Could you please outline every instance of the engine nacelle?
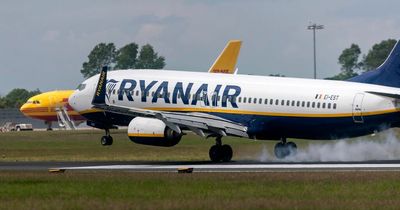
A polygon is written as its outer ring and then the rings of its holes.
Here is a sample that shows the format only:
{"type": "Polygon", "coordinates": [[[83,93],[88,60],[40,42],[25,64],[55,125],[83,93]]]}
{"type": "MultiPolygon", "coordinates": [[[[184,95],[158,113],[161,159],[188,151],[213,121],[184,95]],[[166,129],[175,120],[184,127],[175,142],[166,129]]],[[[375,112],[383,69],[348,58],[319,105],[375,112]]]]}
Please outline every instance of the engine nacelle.
{"type": "Polygon", "coordinates": [[[160,120],[152,118],[136,117],[129,122],[128,131],[128,135],[131,141],[140,144],[158,146],[170,147],[178,144],[181,139],[182,135],[177,133],[165,125],[165,123],[160,120]]]}

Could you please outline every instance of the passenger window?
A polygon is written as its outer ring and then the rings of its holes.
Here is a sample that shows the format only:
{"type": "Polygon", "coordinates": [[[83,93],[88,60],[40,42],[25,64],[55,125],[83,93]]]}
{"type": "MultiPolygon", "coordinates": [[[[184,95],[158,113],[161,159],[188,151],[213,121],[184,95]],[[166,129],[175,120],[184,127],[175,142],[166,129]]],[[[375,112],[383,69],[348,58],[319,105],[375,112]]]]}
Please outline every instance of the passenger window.
{"type": "Polygon", "coordinates": [[[315,102],[312,102],[312,108],[315,108],[315,102]]]}
{"type": "Polygon", "coordinates": [[[305,107],[305,101],[302,101],[302,102],[301,106],[304,107],[305,107]]]}
{"type": "Polygon", "coordinates": [[[241,103],[241,97],[239,97],[238,100],[239,103],[241,103]]]}
{"type": "Polygon", "coordinates": [[[296,106],[299,107],[300,105],[300,101],[297,101],[296,106]]]}
{"type": "Polygon", "coordinates": [[[281,100],[281,106],[284,106],[285,102],[284,100],[281,100]]]}
{"type": "Polygon", "coordinates": [[[136,96],[140,95],[139,94],[139,90],[136,91],[136,96]]]}
{"type": "Polygon", "coordinates": [[[277,98],[275,101],[275,105],[278,105],[279,104],[279,100],[277,98]]]}
{"type": "Polygon", "coordinates": [[[257,98],[254,98],[253,103],[256,104],[257,102],[257,98]]]}
{"type": "Polygon", "coordinates": [[[247,99],[245,96],[243,99],[243,103],[246,103],[247,99]]]}
{"type": "Polygon", "coordinates": [[[268,99],[265,99],[264,102],[264,104],[268,104],[268,99]]]}
{"type": "Polygon", "coordinates": [[[336,109],[336,103],[333,104],[333,109],[336,109]]]}
{"type": "Polygon", "coordinates": [[[114,96],[116,94],[116,90],[114,88],[113,92],[114,96]]]}
{"type": "Polygon", "coordinates": [[[251,103],[252,99],[250,96],[248,99],[248,103],[251,103]]]}
{"type": "Polygon", "coordinates": [[[259,104],[262,104],[262,98],[259,98],[259,104]]]}
{"type": "Polygon", "coordinates": [[[327,106],[328,109],[331,109],[331,103],[328,103],[327,106]]]}
{"type": "Polygon", "coordinates": [[[292,101],[291,106],[295,106],[295,101],[292,101]]]}
{"type": "Polygon", "coordinates": [[[307,104],[307,108],[310,107],[310,102],[308,100],[307,104]]]}
{"type": "Polygon", "coordinates": [[[286,102],[286,106],[290,106],[290,100],[287,100],[286,102]]]}
{"type": "Polygon", "coordinates": [[[317,103],[317,108],[320,108],[320,102],[317,103]]]}
{"type": "Polygon", "coordinates": [[[270,105],[273,105],[273,99],[270,99],[270,105]]]}
{"type": "Polygon", "coordinates": [[[323,103],[322,104],[322,108],[325,109],[325,105],[327,104],[323,103]]]}

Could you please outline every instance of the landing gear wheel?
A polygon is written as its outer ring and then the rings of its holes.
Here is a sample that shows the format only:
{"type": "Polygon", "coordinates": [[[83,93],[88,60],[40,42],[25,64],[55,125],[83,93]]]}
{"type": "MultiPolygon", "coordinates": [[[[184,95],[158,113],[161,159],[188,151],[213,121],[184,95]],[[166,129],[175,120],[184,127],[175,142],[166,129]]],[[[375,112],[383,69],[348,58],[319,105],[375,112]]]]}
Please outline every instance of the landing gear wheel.
{"type": "Polygon", "coordinates": [[[286,157],[287,155],[287,150],[286,152],[285,144],[281,142],[280,142],[276,144],[274,148],[274,151],[275,155],[278,159],[282,159],[286,157]]]}
{"type": "Polygon", "coordinates": [[[209,151],[209,156],[212,162],[219,162],[221,159],[221,153],[222,149],[220,148],[223,148],[219,145],[215,145],[211,147],[209,151]]]}
{"type": "Polygon", "coordinates": [[[222,156],[222,160],[223,162],[227,162],[231,161],[233,155],[233,151],[230,145],[223,145],[221,146],[222,156]]]}
{"type": "Polygon", "coordinates": [[[107,146],[112,145],[113,141],[113,138],[110,136],[103,136],[101,139],[101,143],[103,146],[107,146]]]}
{"type": "Polygon", "coordinates": [[[276,144],[274,150],[275,155],[278,159],[282,159],[290,155],[295,155],[297,152],[297,145],[293,142],[283,143],[285,142],[280,142],[276,144]]]}

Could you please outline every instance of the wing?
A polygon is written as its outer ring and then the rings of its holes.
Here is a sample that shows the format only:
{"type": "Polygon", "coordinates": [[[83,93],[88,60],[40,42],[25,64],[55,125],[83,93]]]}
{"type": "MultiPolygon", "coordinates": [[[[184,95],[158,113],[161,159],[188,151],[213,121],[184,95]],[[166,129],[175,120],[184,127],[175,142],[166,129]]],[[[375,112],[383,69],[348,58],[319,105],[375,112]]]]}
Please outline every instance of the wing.
{"type": "Polygon", "coordinates": [[[181,128],[189,129],[198,135],[205,137],[205,133],[211,133],[215,135],[223,136],[232,135],[230,136],[249,137],[247,131],[247,127],[238,123],[219,117],[212,115],[203,113],[191,112],[190,113],[176,112],[156,111],[152,110],[106,104],[105,99],[105,89],[107,74],[107,66],[102,68],[94,97],[92,101],[92,104],[95,108],[103,110],[107,112],[115,113],[135,117],[141,117],[156,118],[162,121],[170,128],[176,132],[181,133],[181,128]]]}

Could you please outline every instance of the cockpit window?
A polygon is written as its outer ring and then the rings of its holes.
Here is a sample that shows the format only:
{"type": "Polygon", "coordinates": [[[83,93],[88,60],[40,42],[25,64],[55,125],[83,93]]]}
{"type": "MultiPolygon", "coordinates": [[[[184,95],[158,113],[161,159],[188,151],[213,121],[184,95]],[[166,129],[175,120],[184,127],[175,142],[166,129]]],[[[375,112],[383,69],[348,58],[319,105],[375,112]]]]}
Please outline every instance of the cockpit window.
{"type": "Polygon", "coordinates": [[[87,84],[81,83],[83,84],[81,84],[76,88],[80,91],[81,91],[85,89],[86,85],[87,84]]]}
{"type": "Polygon", "coordinates": [[[25,103],[30,104],[40,104],[40,101],[38,100],[29,100],[25,103]]]}

